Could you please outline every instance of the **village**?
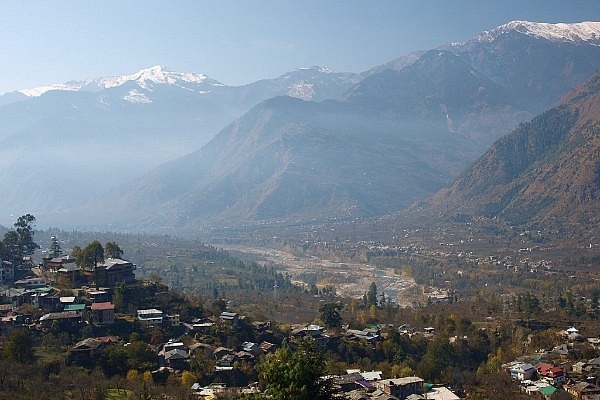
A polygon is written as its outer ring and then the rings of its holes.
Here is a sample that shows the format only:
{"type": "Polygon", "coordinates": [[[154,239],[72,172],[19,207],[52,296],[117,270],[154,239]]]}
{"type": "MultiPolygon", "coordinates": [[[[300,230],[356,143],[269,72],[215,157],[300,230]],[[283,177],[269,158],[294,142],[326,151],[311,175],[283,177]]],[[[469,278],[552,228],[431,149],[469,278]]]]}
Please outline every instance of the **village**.
{"type": "MultiPolygon", "coordinates": [[[[267,355],[273,353],[282,346],[308,338],[324,349],[338,349],[342,346],[354,348],[354,352],[376,352],[393,337],[404,336],[413,341],[430,342],[440,339],[435,326],[418,326],[405,323],[398,326],[389,323],[367,324],[361,327],[346,325],[324,327],[323,315],[303,324],[283,325],[273,321],[255,321],[231,309],[225,298],[215,302],[217,308],[181,313],[181,307],[169,307],[169,302],[162,308],[131,306],[136,303],[130,300],[125,308],[122,296],[139,296],[143,304],[156,304],[150,299],[163,297],[168,288],[149,281],[135,279],[136,264],[117,258],[108,258],[96,264],[93,269],[82,269],[70,255],[46,258],[38,266],[25,256],[19,266],[6,262],[2,263],[3,286],[0,309],[3,335],[10,335],[15,329],[57,334],[68,331],[75,342],[70,343],[66,363],[87,368],[99,366],[113,347],[126,352],[136,346],[145,349],[144,362],[131,362],[118,371],[128,376],[133,373],[150,373],[155,382],[165,381],[165,376],[174,376],[189,384],[189,393],[196,398],[228,398],[234,394],[251,394],[260,392],[258,377],[254,367],[267,355]]],[[[537,398],[552,399],[561,393],[567,393],[574,398],[585,400],[600,399],[600,388],[597,384],[597,377],[600,372],[600,357],[584,358],[600,349],[600,337],[584,337],[574,326],[557,333],[555,347],[532,350],[532,343],[524,343],[531,353],[498,366],[521,393],[537,398]]],[[[338,366],[337,373],[326,377],[333,380],[337,391],[349,399],[456,399],[468,397],[468,393],[456,392],[438,382],[429,382],[414,374],[415,370],[365,370],[338,366]]],[[[448,343],[459,348],[470,341],[469,336],[451,336],[448,343]]]]}

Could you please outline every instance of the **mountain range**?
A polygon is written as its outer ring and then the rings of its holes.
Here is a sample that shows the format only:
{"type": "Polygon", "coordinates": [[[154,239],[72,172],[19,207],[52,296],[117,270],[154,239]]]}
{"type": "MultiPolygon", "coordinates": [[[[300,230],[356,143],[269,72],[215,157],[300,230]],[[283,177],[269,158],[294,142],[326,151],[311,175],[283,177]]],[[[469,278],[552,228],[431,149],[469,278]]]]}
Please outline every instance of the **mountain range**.
{"type": "Polygon", "coordinates": [[[600,23],[548,24],[514,21],[462,43],[450,43],[435,49],[411,54],[359,74],[337,73],[318,67],[298,70],[280,77],[240,87],[227,87],[200,74],[169,73],[157,67],[126,77],[87,81],[0,96],[0,137],[3,165],[0,182],[11,189],[0,201],[5,210],[28,207],[22,211],[40,213],[57,224],[132,229],[192,229],[208,224],[251,224],[278,221],[293,222],[378,216],[398,210],[432,195],[455,180],[469,164],[482,155],[490,145],[510,131],[553,106],[568,91],[594,73],[600,63],[600,23]]]}

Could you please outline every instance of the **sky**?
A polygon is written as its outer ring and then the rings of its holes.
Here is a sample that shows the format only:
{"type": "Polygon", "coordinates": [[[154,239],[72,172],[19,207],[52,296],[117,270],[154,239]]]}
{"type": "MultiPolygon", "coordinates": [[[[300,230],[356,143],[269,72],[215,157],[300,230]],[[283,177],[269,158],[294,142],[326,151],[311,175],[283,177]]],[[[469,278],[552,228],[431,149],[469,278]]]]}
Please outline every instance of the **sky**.
{"type": "Polygon", "coordinates": [[[600,2],[596,0],[363,0],[246,0],[182,0],[178,1],[140,0],[37,0],[3,0],[0,4],[0,94],[15,90],[96,77],[127,75],[158,64],[172,71],[202,73],[227,85],[242,85],[262,79],[273,78],[301,67],[322,66],[341,72],[361,72],[414,51],[431,49],[450,42],[465,41],[484,31],[514,20],[557,23],[563,22],[600,21],[600,2]]]}

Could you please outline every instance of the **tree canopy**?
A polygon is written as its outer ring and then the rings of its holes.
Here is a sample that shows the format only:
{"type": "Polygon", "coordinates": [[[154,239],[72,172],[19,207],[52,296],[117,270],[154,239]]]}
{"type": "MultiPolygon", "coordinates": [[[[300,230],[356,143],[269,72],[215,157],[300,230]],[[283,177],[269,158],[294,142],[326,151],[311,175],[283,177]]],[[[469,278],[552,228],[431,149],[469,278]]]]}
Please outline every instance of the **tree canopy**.
{"type": "Polygon", "coordinates": [[[72,255],[75,259],[77,264],[83,269],[92,270],[96,268],[98,264],[104,261],[104,249],[102,245],[98,240],[95,240],[82,249],[78,246],[74,246],[72,250],[72,255]]]}
{"type": "Polygon", "coordinates": [[[105,244],[104,250],[107,257],[112,258],[119,259],[123,256],[124,252],[117,243],[113,241],[110,241],[105,244]]]}
{"type": "Polygon", "coordinates": [[[342,319],[340,313],[343,308],[343,304],[339,303],[325,303],[320,305],[319,310],[321,320],[327,328],[341,328],[342,319]]]}
{"type": "Polygon", "coordinates": [[[296,343],[294,349],[289,345],[285,344],[274,353],[268,356],[257,368],[261,385],[270,398],[277,400],[328,400],[337,398],[331,379],[323,378],[326,367],[326,361],[325,354],[317,347],[315,342],[309,338],[296,343]]]}
{"type": "Polygon", "coordinates": [[[31,256],[39,246],[34,240],[34,235],[35,217],[29,213],[18,218],[17,222],[14,223],[15,230],[10,230],[5,233],[0,250],[0,257],[5,260],[13,262],[22,260],[23,256],[31,256]]]}

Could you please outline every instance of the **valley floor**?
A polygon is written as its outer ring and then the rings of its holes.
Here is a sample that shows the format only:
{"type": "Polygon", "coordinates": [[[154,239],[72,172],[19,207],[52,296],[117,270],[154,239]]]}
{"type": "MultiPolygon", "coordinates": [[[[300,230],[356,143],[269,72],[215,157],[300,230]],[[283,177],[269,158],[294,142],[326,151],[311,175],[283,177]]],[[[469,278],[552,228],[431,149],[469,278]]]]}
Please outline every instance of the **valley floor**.
{"type": "Polygon", "coordinates": [[[392,268],[381,269],[367,263],[351,262],[338,262],[314,256],[298,256],[291,253],[277,249],[235,244],[219,244],[218,246],[242,258],[252,256],[260,264],[271,264],[276,266],[279,271],[289,276],[294,283],[308,287],[313,283],[320,288],[327,287],[333,287],[337,295],[346,298],[362,298],[367,288],[374,282],[380,290],[385,292],[386,296],[402,307],[407,306],[426,300],[423,288],[417,284],[411,276],[396,274],[392,268]]]}

